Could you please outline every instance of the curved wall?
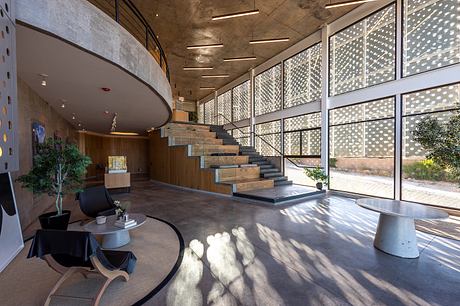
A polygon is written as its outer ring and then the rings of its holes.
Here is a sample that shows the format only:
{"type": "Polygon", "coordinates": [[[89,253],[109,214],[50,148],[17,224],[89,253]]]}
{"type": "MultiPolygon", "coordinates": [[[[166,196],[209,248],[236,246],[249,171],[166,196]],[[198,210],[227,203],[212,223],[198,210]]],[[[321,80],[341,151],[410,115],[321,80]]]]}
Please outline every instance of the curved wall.
{"type": "Polygon", "coordinates": [[[16,19],[26,25],[48,32],[95,54],[107,60],[124,69],[151,87],[161,96],[171,113],[172,101],[171,87],[164,73],[158,64],[141,43],[137,40],[126,30],[103,12],[85,0],[16,0],[16,19]]]}

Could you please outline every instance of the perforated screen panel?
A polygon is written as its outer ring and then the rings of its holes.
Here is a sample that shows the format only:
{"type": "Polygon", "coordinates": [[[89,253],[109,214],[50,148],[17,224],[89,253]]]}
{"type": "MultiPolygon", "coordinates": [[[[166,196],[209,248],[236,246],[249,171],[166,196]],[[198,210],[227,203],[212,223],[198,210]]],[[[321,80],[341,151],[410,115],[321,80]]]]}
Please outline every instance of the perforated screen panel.
{"type": "Polygon", "coordinates": [[[395,40],[396,36],[395,31],[395,5],[392,4],[367,17],[361,21],[337,33],[330,37],[330,95],[332,96],[392,80],[395,78],[395,40]]]}
{"type": "Polygon", "coordinates": [[[255,133],[260,137],[255,137],[255,144],[256,150],[260,153],[265,156],[277,156],[281,155],[277,152],[281,152],[281,122],[279,120],[255,125],[255,133]]]}
{"type": "Polygon", "coordinates": [[[255,115],[258,116],[264,114],[273,112],[281,109],[281,63],[275,66],[260,74],[255,77],[255,115]]]}
{"type": "Polygon", "coordinates": [[[286,108],[311,102],[318,100],[321,95],[321,62],[322,58],[321,53],[321,44],[319,43],[284,61],[284,107],[286,108]]]}
{"type": "Polygon", "coordinates": [[[250,82],[249,80],[233,88],[232,90],[233,116],[233,121],[237,122],[241,120],[248,119],[250,116],[250,82]]]}
{"type": "Polygon", "coordinates": [[[10,18],[11,3],[8,3],[9,8],[7,12],[3,3],[1,7],[0,22],[0,112],[0,173],[2,173],[19,170],[18,159],[18,145],[17,130],[18,126],[17,117],[17,85],[16,62],[16,50],[15,27],[14,18],[10,18]]]}
{"type": "Polygon", "coordinates": [[[223,125],[232,122],[231,116],[232,118],[232,94],[231,90],[228,91],[222,94],[217,97],[217,106],[218,110],[217,123],[219,125],[223,125]]]}
{"type": "Polygon", "coordinates": [[[203,124],[204,122],[204,104],[202,103],[197,105],[197,111],[198,123],[199,123],[203,124]]]}
{"type": "Polygon", "coordinates": [[[403,74],[406,76],[426,71],[460,62],[460,0],[404,0],[403,47],[403,74]]]}
{"type": "Polygon", "coordinates": [[[248,126],[246,127],[242,127],[238,129],[233,129],[232,131],[232,135],[238,143],[242,146],[250,146],[250,127],[248,126]]]}
{"type": "Polygon", "coordinates": [[[204,104],[204,112],[205,124],[215,124],[215,106],[214,99],[212,99],[204,104]]]}

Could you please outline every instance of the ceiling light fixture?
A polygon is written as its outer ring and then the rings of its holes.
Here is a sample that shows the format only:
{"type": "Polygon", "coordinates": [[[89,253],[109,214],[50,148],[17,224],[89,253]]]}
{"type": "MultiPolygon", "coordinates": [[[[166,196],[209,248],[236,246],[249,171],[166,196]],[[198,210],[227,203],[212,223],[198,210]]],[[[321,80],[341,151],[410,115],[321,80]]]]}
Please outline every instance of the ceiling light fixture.
{"type": "Polygon", "coordinates": [[[72,120],[75,120],[76,119],[75,114],[72,114],[72,120]]]}
{"type": "Polygon", "coordinates": [[[200,87],[200,90],[215,90],[215,87],[200,87]]]}
{"type": "Polygon", "coordinates": [[[183,67],[183,70],[186,71],[202,70],[211,70],[215,68],[212,67],[183,67]]]}
{"type": "Polygon", "coordinates": [[[246,61],[255,60],[258,58],[254,57],[236,57],[234,58],[224,58],[223,60],[224,62],[241,61],[246,61]]]}
{"type": "Polygon", "coordinates": [[[289,38],[275,38],[273,39],[266,39],[256,40],[252,40],[248,43],[253,44],[259,44],[270,43],[285,42],[289,41],[289,38]]]}
{"type": "Polygon", "coordinates": [[[233,18],[242,17],[246,16],[259,14],[259,10],[257,9],[253,10],[239,12],[227,14],[215,16],[212,16],[212,20],[220,20],[233,18]]]}
{"type": "Polygon", "coordinates": [[[221,74],[217,75],[202,75],[202,78],[226,78],[230,76],[229,74],[221,74]]]}
{"type": "Polygon", "coordinates": [[[117,132],[113,131],[109,133],[113,135],[126,136],[137,136],[140,134],[133,132],[117,132]]]}
{"type": "Polygon", "coordinates": [[[327,9],[340,7],[352,5],[362,4],[362,3],[378,1],[379,0],[353,0],[349,1],[345,1],[334,3],[326,4],[325,7],[327,9]]]}
{"type": "Polygon", "coordinates": [[[47,87],[47,81],[48,75],[43,73],[38,75],[40,76],[42,80],[41,81],[41,85],[45,87],[46,85],[47,87]]]}
{"type": "Polygon", "coordinates": [[[208,44],[206,45],[195,45],[187,46],[186,48],[190,50],[191,49],[196,49],[213,48],[221,48],[225,45],[221,44],[208,44]]]}

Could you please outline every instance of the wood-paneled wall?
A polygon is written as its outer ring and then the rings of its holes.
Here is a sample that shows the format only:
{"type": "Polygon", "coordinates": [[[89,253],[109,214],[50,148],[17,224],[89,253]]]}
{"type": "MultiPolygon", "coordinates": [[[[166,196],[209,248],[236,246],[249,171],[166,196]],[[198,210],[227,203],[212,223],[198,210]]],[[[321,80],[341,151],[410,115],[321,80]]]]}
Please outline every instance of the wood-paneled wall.
{"type": "Polygon", "coordinates": [[[216,184],[213,170],[209,169],[200,169],[200,157],[187,157],[187,146],[168,146],[168,138],[160,138],[160,131],[156,130],[150,134],[150,147],[149,151],[150,159],[150,177],[151,179],[175,185],[196,189],[227,194],[231,194],[231,185],[216,184]]]}
{"type": "Polygon", "coordinates": [[[103,169],[107,166],[109,155],[127,156],[127,161],[128,171],[132,174],[149,174],[149,140],[147,137],[133,136],[115,136],[99,134],[87,132],[79,132],[79,138],[80,150],[90,157],[93,163],[88,168],[87,178],[97,177],[100,178],[104,173],[103,169]],[[100,165],[102,169],[97,169],[97,165],[100,165]]]}

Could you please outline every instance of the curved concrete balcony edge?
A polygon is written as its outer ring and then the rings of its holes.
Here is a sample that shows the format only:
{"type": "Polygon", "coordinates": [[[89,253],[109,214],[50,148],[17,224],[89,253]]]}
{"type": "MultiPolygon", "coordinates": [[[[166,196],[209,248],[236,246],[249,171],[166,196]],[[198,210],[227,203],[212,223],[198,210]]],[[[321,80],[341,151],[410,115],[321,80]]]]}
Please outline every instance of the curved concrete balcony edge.
{"type": "Polygon", "coordinates": [[[157,93],[167,108],[170,115],[166,123],[171,119],[173,99],[170,84],[160,66],[140,42],[125,29],[106,14],[85,0],[16,0],[16,18],[19,23],[56,37],[117,66],[148,86],[157,93]]]}

